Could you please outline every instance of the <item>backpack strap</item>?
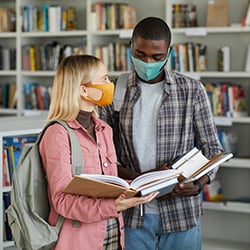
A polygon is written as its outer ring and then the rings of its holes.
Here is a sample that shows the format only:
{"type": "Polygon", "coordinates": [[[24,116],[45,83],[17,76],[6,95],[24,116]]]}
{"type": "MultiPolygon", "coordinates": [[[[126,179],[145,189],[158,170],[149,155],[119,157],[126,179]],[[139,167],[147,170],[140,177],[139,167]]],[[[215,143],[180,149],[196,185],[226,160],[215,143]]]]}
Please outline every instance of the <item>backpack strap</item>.
{"type": "MultiPolygon", "coordinates": [[[[79,141],[74,132],[68,125],[65,121],[61,120],[52,120],[46,124],[41,133],[40,133],[36,142],[38,144],[40,141],[44,133],[49,126],[55,123],[59,123],[61,125],[66,129],[69,134],[71,150],[71,155],[72,155],[71,159],[72,175],[78,175],[82,173],[83,173],[84,165],[81,148],[80,145],[79,141]]],[[[59,234],[62,224],[63,226],[64,220],[65,220],[63,216],[59,215],[57,222],[55,226],[55,227],[59,234]]],[[[80,221],[74,220],[72,221],[73,227],[79,227],[80,225],[80,221]]]]}
{"type": "Polygon", "coordinates": [[[69,134],[70,140],[71,149],[72,159],[71,158],[72,164],[72,175],[78,175],[83,173],[84,165],[82,154],[82,152],[79,141],[74,132],[68,125],[65,121],[60,120],[56,120],[56,122],[60,124],[66,129],[69,134]]]}
{"type": "Polygon", "coordinates": [[[61,125],[66,129],[69,134],[71,150],[72,158],[71,156],[72,166],[72,175],[78,175],[82,173],[83,173],[84,165],[81,148],[80,145],[79,141],[74,132],[68,125],[65,121],[59,120],[53,120],[49,122],[48,122],[43,129],[38,138],[37,143],[39,143],[46,129],[51,125],[55,123],[59,123],[61,125]]]}
{"type": "Polygon", "coordinates": [[[123,103],[124,97],[125,97],[127,82],[129,74],[130,73],[122,73],[117,80],[115,87],[114,99],[113,102],[114,106],[114,110],[119,112],[123,103]]]}

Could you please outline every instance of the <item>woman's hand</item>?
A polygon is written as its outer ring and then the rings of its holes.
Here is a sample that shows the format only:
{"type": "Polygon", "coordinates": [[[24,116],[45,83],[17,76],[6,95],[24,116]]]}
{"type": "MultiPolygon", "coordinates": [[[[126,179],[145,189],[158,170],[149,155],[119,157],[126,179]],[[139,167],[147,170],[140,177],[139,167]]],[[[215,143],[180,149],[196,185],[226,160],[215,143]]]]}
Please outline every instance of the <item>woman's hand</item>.
{"type": "Polygon", "coordinates": [[[120,212],[132,207],[142,204],[147,203],[153,200],[159,193],[160,192],[154,192],[146,196],[142,197],[138,197],[126,198],[126,196],[125,194],[121,194],[115,201],[116,208],[118,212],[120,212]]]}

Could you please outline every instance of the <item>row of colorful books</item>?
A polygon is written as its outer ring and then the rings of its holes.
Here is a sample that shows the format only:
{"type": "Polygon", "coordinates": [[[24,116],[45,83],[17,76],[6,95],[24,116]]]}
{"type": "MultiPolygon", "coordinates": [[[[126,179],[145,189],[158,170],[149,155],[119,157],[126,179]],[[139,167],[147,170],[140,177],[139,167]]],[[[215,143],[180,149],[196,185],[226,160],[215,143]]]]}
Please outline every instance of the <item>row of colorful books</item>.
{"type": "Polygon", "coordinates": [[[232,152],[236,157],[238,154],[237,146],[238,142],[238,139],[236,134],[231,131],[222,130],[221,128],[219,129],[218,130],[218,137],[222,146],[226,153],[227,152],[232,152]]]}
{"type": "Polygon", "coordinates": [[[130,71],[131,69],[131,49],[129,44],[117,43],[112,42],[106,45],[98,46],[95,49],[95,56],[101,58],[104,63],[109,71],[130,71]]]}
{"type": "Polygon", "coordinates": [[[25,109],[30,110],[49,110],[51,92],[52,86],[46,86],[42,84],[35,82],[31,82],[29,83],[25,83],[24,86],[25,107],[25,109]]]}
{"type": "Polygon", "coordinates": [[[92,29],[102,30],[119,29],[133,29],[137,21],[136,15],[136,11],[135,7],[130,5],[126,3],[108,2],[96,2],[98,3],[93,3],[91,7],[91,22],[92,29]]]}
{"type": "Polygon", "coordinates": [[[173,4],[172,7],[172,26],[173,28],[188,27],[194,27],[198,26],[197,18],[197,14],[196,5],[194,4],[173,4]]]}
{"type": "Polygon", "coordinates": [[[226,82],[215,82],[213,83],[205,83],[205,87],[209,98],[214,116],[238,117],[247,116],[245,96],[245,91],[242,85],[229,82],[225,83],[226,82]]]}
{"type": "Polygon", "coordinates": [[[0,21],[1,19],[0,26],[0,32],[15,32],[16,30],[16,13],[14,9],[12,8],[7,8],[1,7],[0,10],[0,21]]]}
{"type": "Polygon", "coordinates": [[[16,49],[14,48],[10,48],[6,46],[1,46],[0,44],[0,70],[12,70],[16,69],[16,49]]]}
{"type": "Polygon", "coordinates": [[[45,4],[41,7],[30,5],[23,6],[21,13],[22,17],[22,30],[25,32],[34,32],[38,31],[51,32],[55,32],[69,30],[76,30],[76,26],[75,7],[67,7],[59,5],[53,4],[45,4]]]}
{"type": "Polygon", "coordinates": [[[64,45],[56,41],[51,41],[44,44],[38,45],[23,45],[22,50],[22,69],[28,71],[51,70],[55,70],[62,59],[70,55],[81,55],[86,53],[86,47],[82,45],[78,45],[66,44],[64,45]]]}
{"type": "Polygon", "coordinates": [[[169,62],[170,70],[184,72],[195,72],[206,71],[207,69],[207,46],[203,44],[190,42],[186,42],[188,43],[179,43],[173,44],[172,49],[172,51],[170,55],[169,62]]]}
{"type": "Polygon", "coordinates": [[[0,84],[0,108],[15,108],[16,106],[17,100],[16,83],[13,83],[5,82],[0,84]]]}
{"type": "Polygon", "coordinates": [[[3,187],[11,186],[12,181],[13,173],[18,164],[19,159],[23,148],[24,148],[25,144],[28,143],[35,142],[37,137],[32,135],[30,136],[24,136],[4,137],[3,140],[3,153],[2,151],[3,157],[3,169],[2,167],[3,175],[3,187]]]}

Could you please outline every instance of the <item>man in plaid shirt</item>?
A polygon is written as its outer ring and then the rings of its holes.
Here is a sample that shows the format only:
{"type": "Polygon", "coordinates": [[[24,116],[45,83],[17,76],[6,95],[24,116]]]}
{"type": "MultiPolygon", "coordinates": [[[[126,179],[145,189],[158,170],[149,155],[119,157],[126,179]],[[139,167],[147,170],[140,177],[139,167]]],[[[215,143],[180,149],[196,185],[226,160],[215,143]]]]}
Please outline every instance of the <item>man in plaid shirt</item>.
{"type": "MultiPolygon", "coordinates": [[[[168,168],[174,160],[184,154],[195,146],[199,147],[208,159],[223,151],[217,136],[217,132],[207,95],[203,85],[201,82],[176,72],[168,72],[165,67],[171,50],[171,33],[167,24],[158,17],[147,17],[139,22],[134,29],[131,44],[133,69],[127,78],[124,100],[119,113],[114,110],[114,105],[107,106],[100,109],[100,117],[106,121],[113,127],[115,143],[119,161],[119,176],[125,179],[133,179],[146,171],[154,171],[168,168]]],[[[201,177],[198,181],[177,185],[171,193],[156,199],[142,207],[134,207],[124,212],[125,228],[125,250],[139,249],[144,250],[162,249],[177,250],[201,250],[201,235],[200,216],[203,214],[201,188],[215,179],[216,169],[201,177]]]]}

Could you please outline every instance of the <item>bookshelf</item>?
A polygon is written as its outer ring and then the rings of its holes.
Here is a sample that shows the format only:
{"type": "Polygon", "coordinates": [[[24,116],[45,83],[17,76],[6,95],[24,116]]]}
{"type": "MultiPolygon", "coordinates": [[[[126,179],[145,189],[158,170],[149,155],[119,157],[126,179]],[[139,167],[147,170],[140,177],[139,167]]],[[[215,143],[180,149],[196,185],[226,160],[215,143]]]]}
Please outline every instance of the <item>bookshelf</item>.
{"type": "MultiPolygon", "coordinates": [[[[46,111],[36,109],[29,110],[25,108],[25,104],[24,87],[25,83],[31,83],[35,82],[40,83],[45,86],[51,86],[55,70],[24,70],[22,61],[23,59],[23,47],[29,45],[40,45],[54,41],[64,45],[70,44],[84,47],[86,52],[93,55],[97,46],[106,45],[111,42],[124,43],[129,43],[132,30],[123,29],[107,30],[101,31],[96,29],[91,11],[92,4],[97,3],[97,0],[74,0],[70,1],[64,0],[47,0],[43,1],[27,0],[0,0],[0,8],[13,8],[16,12],[16,31],[12,32],[8,31],[4,32],[0,32],[0,46],[16,49],[16,57],[15,55],[16,68],[8,70],[0,69],[0,87],[7,82],[12,82],[16,84],[17,96],[17,104],[16,108],[0,108],[0,147],[1,153],[3,148],[3,138],[7,137],[23,135],[37,134],[43,126],[43,118],[46,117],[46,111]],[[24,7],[29,5],[42,8],[44,4],[51,4],[69,7],[71,6],[75,8],[76,30],[55,31],[51,32],[41,31],[34,31],[24,32],[22,29],[22,12],[24,7]]],[[[154,15],[165,18],[165,0],[159,0],[157,4],[152,5],[150,0],[140,1],[134,1],[130,0],[122,1],[105,0],[104,2],[113,2],[120,3],[125,2],[137,9],[137,19],[141,19],[145,16],[154,15]],[[151,6],[149,9],[147,6],[151,6]]],[[[14,248],[14,243],[11,241],[3,241],[3,221],[1,218],[0,223],[0,249],[5,249],[14,248]]],[[[9,192],[11,188],[2,188],[2,155],[1,157],[0,192],[3,197],[3,192],[9,192]]],[[[0,203],[0,209],[3,210],[3,202],[1,198],[0,203]]],[[[120,74],[114,71],[109,74],[113,76],[120,74]]]]}
{"type": "MultiPolygon", "coordinates": [[[[242,28],[241,23],[248,1],[238,1],[228,0],[228,26],[224,27],[206,27],[206,15],[208,1],[188,0],[180,1],[176,0],[166,1],[167,7],[166,19],[168,23],[172,24],[172,4],[195,4],[197,8],[198,27],[188,27],[172,28],[173,36],[173,43],[194,42],[202,43],[207,45],[207,70],[203,72],[184,72],[185,74],[192,75],[196,78],[201,79],[202,83],[213,82],[232,82],[240,84],[244,87],[246,99],[247,116],[239,117],[215,117],[215,119],[218,129],[235,133],[237,140],[237,151],[234,158],[222,165],[218,172],[218,177],[220,180],[225,198],[230,199],[236,199],[240,197],[250,197],[250,188],[249,184],[250,170],[250,159],[249,142],[248,138],[250,134],[250,97],[250,77],[249,72],[245,72],[245,67],[247,48],[250,36],[250,30],[249,26],[242,28]],[[230,46],[231,51],[230,72],[219,72],[217,69],[217,52],[220,47],[225,45],[230,46]]],[[[250,236],[250,202],[231,202],[204,202],[204,214],[202,218],[203,250],[225,249],[230,250],[244,250],[249,249],[250,245],[249,234],[250,236]]]]}
{"type": "MultiPolygon", "coordinates": [[[[95,54],[96,48],[102,46],[110,44],[111,42],[116,43],[129,44],[129,40],[132,30],[123,29],[103,30],[96,29],[96,14],[93,18],[92,6],[98,2],[97,0],[75,0],[71,1],[63,0],[42,1],[28,0],[23,1],[19,0],[12,0],[8,1],[4,0],[0,2],[0,7],[13,8],[16,12],[16,32],[1,32],[0,45],[4,47],[16,48],[16,68],[11,70],[0,70],[0,87],[7,83],[15,83],[17,94],[17,101],[16,108],[0,107],[0,116],[18,116],[34,114],[36,115],[47,112],[36,108],[29,111],[25,105],[25,100],[24,87],[26,83],[37,83],[48,88],[52,85],[52,81],[55,69],[34,70],[24,67],[23,59],[24,55],[23,47],[31,46],[38,47],[52,42],[56,42],[62,46],[70,45],[84,48],[84,53],[95,54]],[[41,10],[45,4],[62,6],[66,8],[72,6],[75,10],[75,18],[76,28],[72,30],[54,31],[50,32],[42,31],[38,31],[28,25],[25,17],[27,12],[27,6],[34,6],[41,10]]],[[[149,0],[146,0],[144,5],[137,1],[128,0],[124,1],[106,0],[102,2],[125,3],[135,7],[138,20],[145,16],[154,15],[165,18],[165,0],[160,0],[157,5],[152,5],[149,0]],[[151,8],[146,7],[151,4],[151,8]]],[[[111,71],[109,75],[118,75],[118,71],[111,71]]],[[[31,14],[33,11],[29,10],[31,14]]]]}
{"type": "MultiPolygon", "coordinates": [[[[46,111],[25,109],[25,99],[23,89],[25,82],[39,82],[46,86],[51,86],[55,70],[42,70],[34,71],[22,69],[22,46],[31,44],[38,45],[48,42],[56,41],[64,45],[69,44],[82,45],[87,53],[94,54],[96,47],[109,44],[111,42],[128,43],[132,33],[132,29],[97,30],[92,11],[92,4],[97,3],[97,0],[79,0],[67,1],[49,0],[45,1],[25,0],[1,0],[0,7],[10,7],[16,10],[16,32],[1,32],[0,45],[16,49],[16,69],[0,70],[0,86],[7,82],[15,82],[17,89],[17,105],[16,109],[0,108],[0,116],[15,116],[7,118],[0,118],[0,138],[7,136],[34,134],[38,133],[42,125],[42,119],[37,125],[29,115],[38,115],[42,117],[46,115],[46,111]],[[21,26],[22,20],[20,16],[23,6],[30,5],[41,7],[46,3],[67,6],[73,6],[76,10],[76,29],[68,31],[43,32],[41,31],[23,32],[21,26]],[[23,121],[23,115],[28,115],[23,121]]],[[[240,25],[248,0],[237,1],[229,0],[229,25],[225,27],[206,27],[206,21],[207,1],[191,0],[158,0],[156,4],[149,0],[139,1],[125,0],[136,9],[137,20],[147,16],[157,16],[163,18],[171,25],[172,21],[172,5],[177,3],[182,4],[191,3],[197,5],[197,13],[198,27],[180,28],[172,28],[173,36],[173,43],[188,42],[199,42],[207,45],[207,70],[202,72],[184,72],[202,80],[202,82],[233,81],[243,85],[246,93],[247,109],[248,116],[229,118],[216,118],[216,122],[219,128],[234,132],[238,138],[238,155],[220,168],[218,174],[223,180],[222,184],[225,195],[232,199],[242,195],[250,197],[249,179],[250,175],[250,153],[249,149],[250,121],[250,73],[244,71],[247,48],[250,39],[250,27],[241,27],[240,25]],[[217,67],[217,51],[219,47],[225,45],[231,46],[231,72],[218,72],[217,67]]],[[[204,243],[203,250],[232,249],[242,250],[249,249],[250,245],[249,235],[250,231],[250,214],[249,203],[245,204],[238,202],[229,204],[204,202],[205,213],[202,219],[202,224],[204,243]]],[[[1,237],[0,244],[0,249],[12,246],[13,242],[3,242],[1,237]]],[[[109,71],[110,75],[115,77],[119,75],[122,71],[109,71]]],[[[117,0],[106,0],[102,2],[124,2],[117,0]]],[[[4,205],[0,199],[0,210],[4,205]]],[[[2,225],[0,225],[0,236],[2,232],[2,225]]],[[[2,141],[0,142],[0,149],[2,149],[2,141]]]]}
{"type": "MultiPolygon", "coordinates": [[[[34,116],[24,117],[19,117],[18,119],[15,117],[10,117],[0,118],[0,152],[2,152],[3,152],[3,142],[4,138],[10,137],[25,136],[32,136],[36,135],[40,132],[43,127],[45,123],[46,117],[43,115],[38,117],[34,116]]],[[[1,153],[0,156],[1,167],[0,176],[0,185],[1,189],[0,193],[1,195],[0,204],[0,208],[2,212],[3,210],[3,197],[4,193],[7,193],[11,191],[11,187],[10,186],[4,187],[2,182],[3,178],[2,164],[3,160],[3,154],[1,153]]],[[[12,241],[3,241],[3,227],[2,223],[4,223],[3,219],[1,217],[0,223],[1,221],[0,233],[1,237],[0,238],[0,249],[6,249],[14,246],[14,242],[12,241]]]]}

